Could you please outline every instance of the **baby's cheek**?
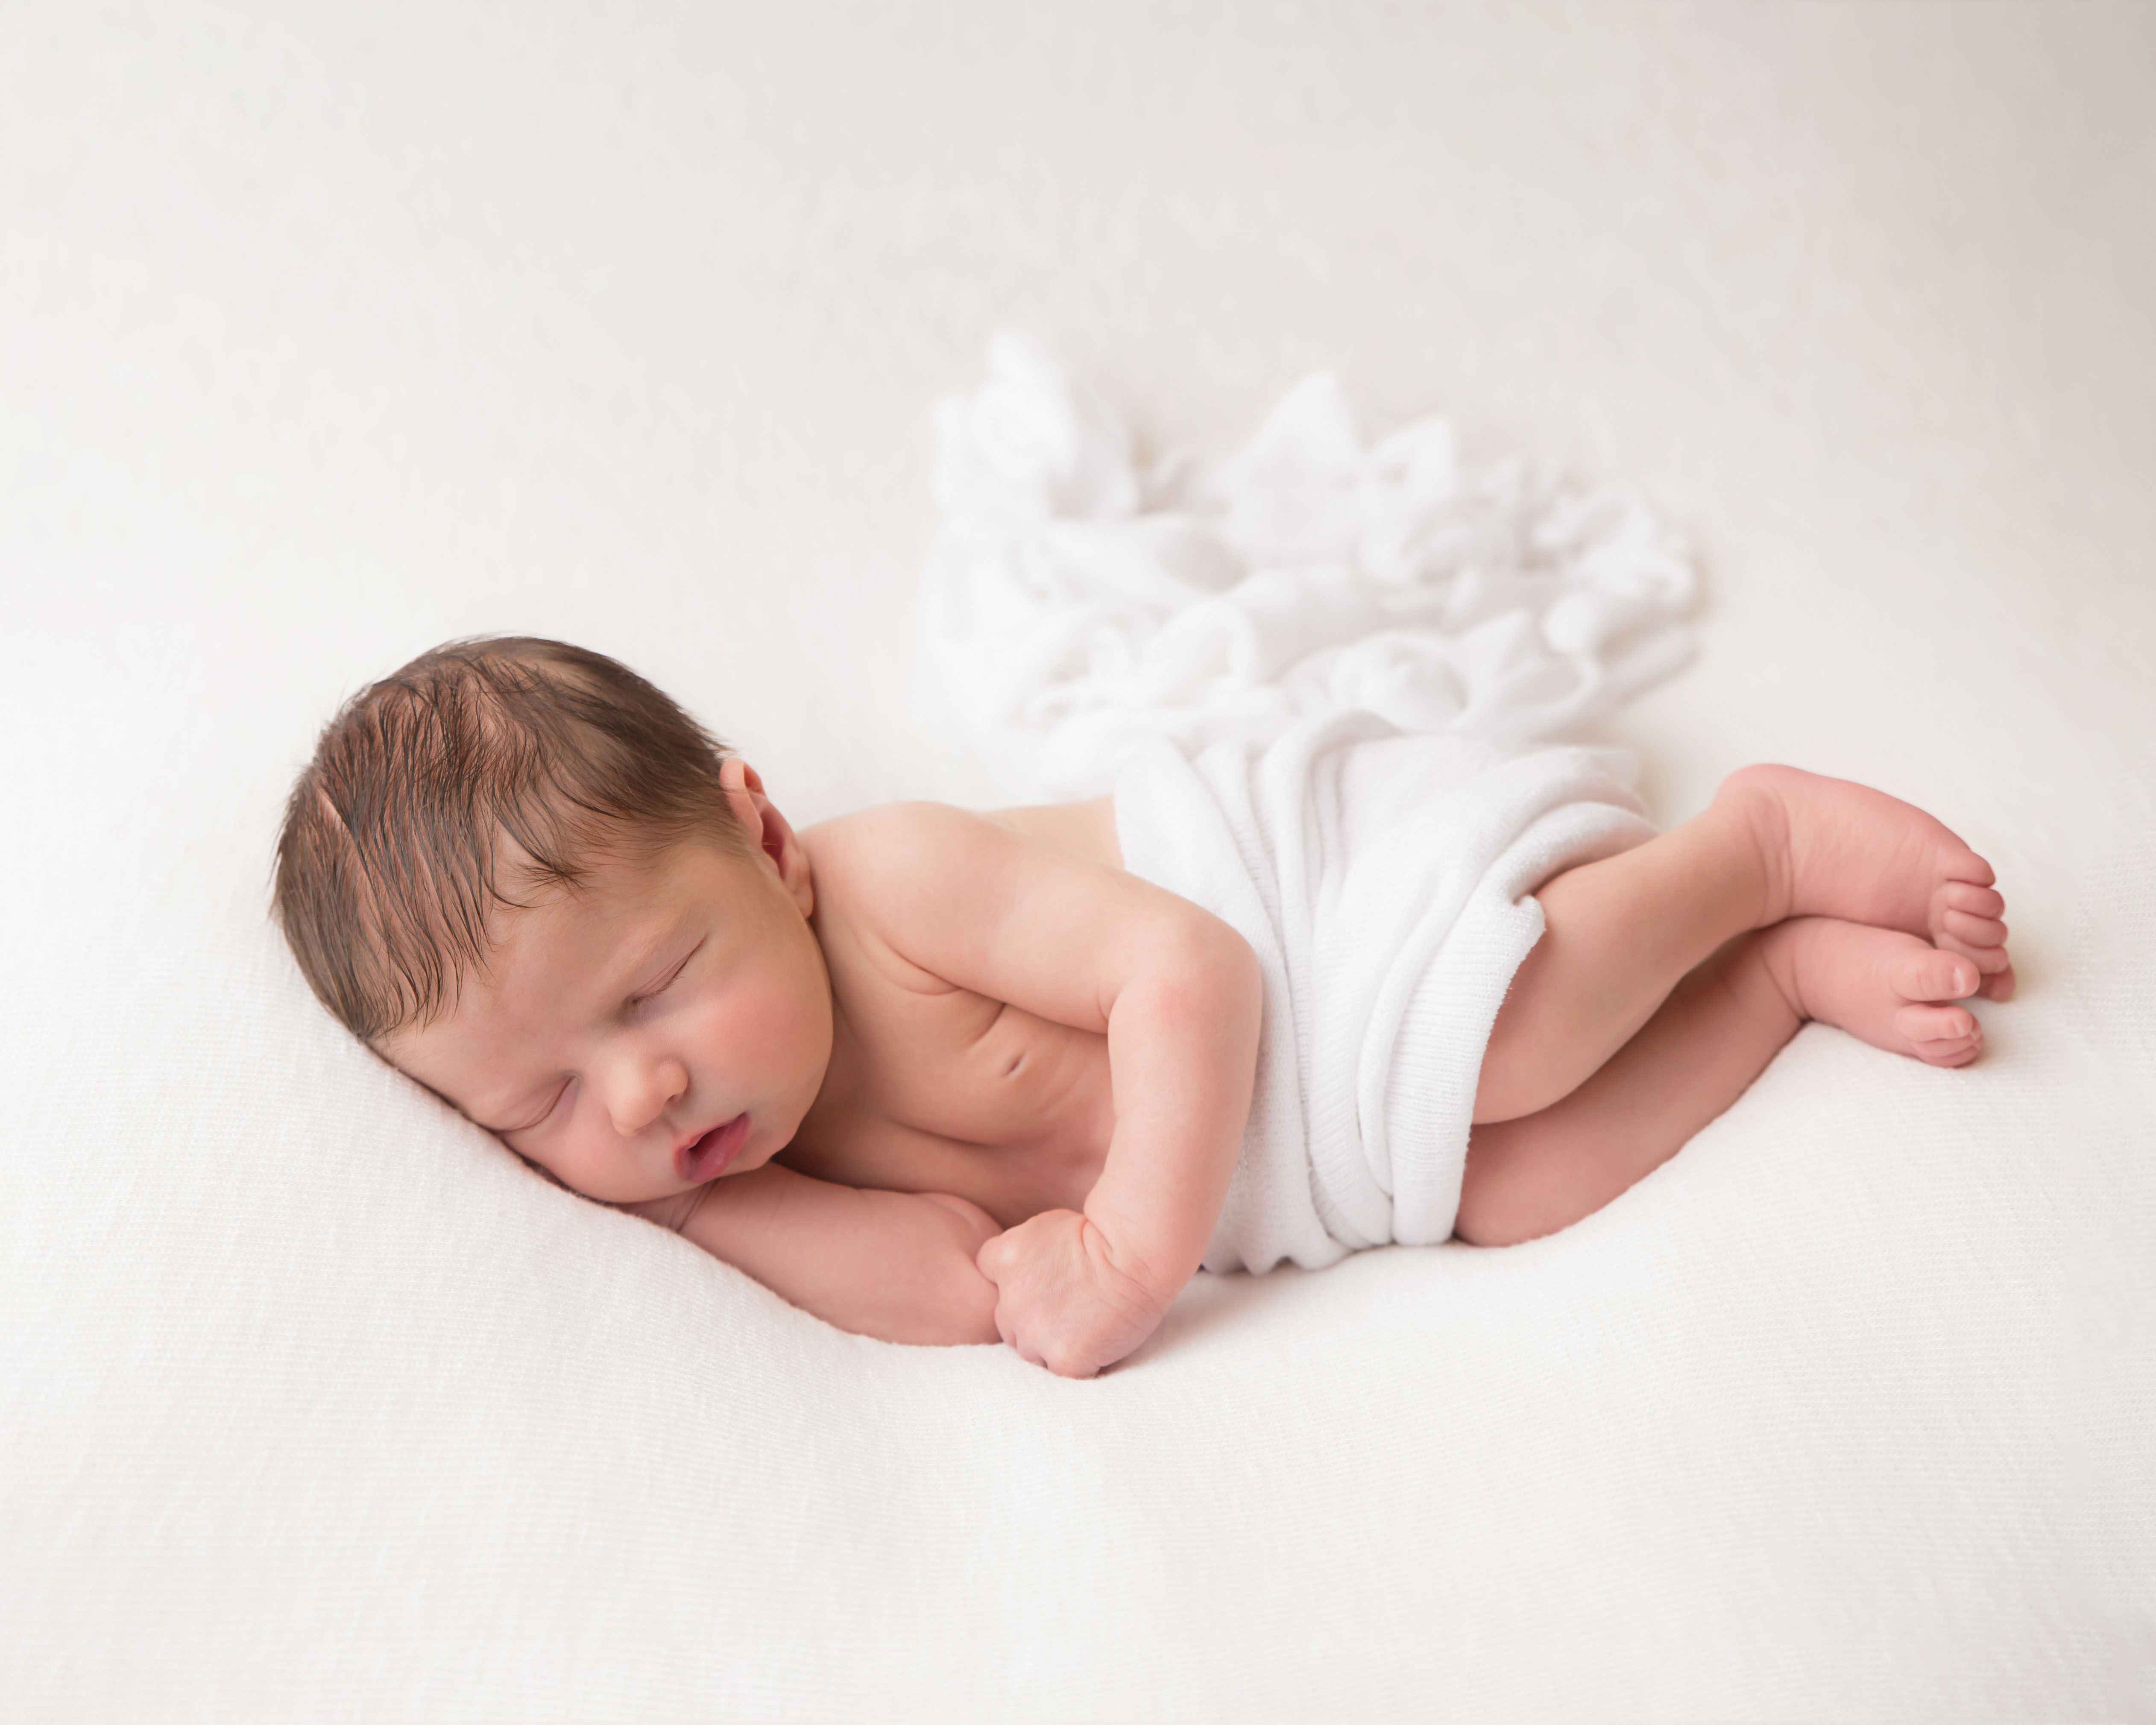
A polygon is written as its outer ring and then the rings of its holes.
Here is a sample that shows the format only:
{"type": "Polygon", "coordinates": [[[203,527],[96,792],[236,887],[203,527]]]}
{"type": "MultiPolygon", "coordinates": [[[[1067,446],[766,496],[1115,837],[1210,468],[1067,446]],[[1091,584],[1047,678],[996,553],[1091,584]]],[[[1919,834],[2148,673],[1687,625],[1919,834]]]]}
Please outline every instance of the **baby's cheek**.
{"type": "MultiPolygon", "coordinates": [[[[739,993],[724,1003],[708,1041],[723,1064],[737,1067],[746,1065],[764,1074],[798,1052],[812,1034],[815,1020],[807,1004],[791,991],[773,988],[739,993]]],[[[737,1071],[737,1077],[747,1077],[752,1074],[737,1071]]]]}
{"type": "Polygon", "coordinates": [[[580,1107],[563,1127],[549,1132],[535,1159],[542,1161],[557,1182],[582,1194],[610,1203],[634,1201],[653,1195],[647,1192],[631,1189],[634,1183],[625,1178],[631,1170],[620,1153],[621,1142],[610,1122],[594,1111],[580,1107]]]}

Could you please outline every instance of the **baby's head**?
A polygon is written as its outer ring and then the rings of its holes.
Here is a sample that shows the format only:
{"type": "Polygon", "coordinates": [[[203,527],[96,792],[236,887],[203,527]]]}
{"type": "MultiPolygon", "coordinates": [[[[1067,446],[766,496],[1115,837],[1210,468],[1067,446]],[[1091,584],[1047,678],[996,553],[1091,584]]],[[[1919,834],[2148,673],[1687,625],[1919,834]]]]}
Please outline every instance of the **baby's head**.
{"type": "Polygon", "coordinates": [[[331,721],[292,793],[277,851],[275,910],[302,973],[327,1009],[364,1042],[573,1188],[613,1202],[654,1199],[765,1162],[791,1137],[820,1085],[830,1045],[829,988],[812,926],[813,887],[806,852],[750,770],[660,691],[612,660],[557,642],[521,637],[449,643],[358,693],[331,721]]]}

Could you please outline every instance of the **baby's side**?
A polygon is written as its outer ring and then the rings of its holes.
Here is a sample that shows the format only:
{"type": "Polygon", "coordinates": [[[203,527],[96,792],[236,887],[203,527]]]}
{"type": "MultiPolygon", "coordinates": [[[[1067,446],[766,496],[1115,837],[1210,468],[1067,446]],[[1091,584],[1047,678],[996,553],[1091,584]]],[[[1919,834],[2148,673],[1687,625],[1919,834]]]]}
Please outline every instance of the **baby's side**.
{"type": "Polygon", "coordinates": [[[746,860],[683,845],[635,870],[609,865],[584,893],[506,916],[489,967],[439,1024],[395,1038],[384,1052],[567,1184],[666,1224],[803,1307],[846,1329],[912,1343],[1009,1341],[1029,1360],[1082,1376],[1127,1352],[1148,1333],[1202,1257],[1239,1151],[1255,1064],[1262,983],[1242,937],[1196,906],[1120,870],[1107,805],[978,814],[933,804],[888,805],[793,834],[743,762],[724,767],[737,818],[762,845],[746,860]],[[613,952],[685,953],[660,984],[603,979],[613,952]],[[545,1073],[560,1065],[577,1073],[568,1100],[547,1108],[545,1073]],[[744,1039],[782,1025],[785,1038],[744,1057],[744,1039]],[[626,1022],[593,1031],[619,993],[626,1022]],[[828,1032],[806,1002],[828,998],[828,1032]]]}
{"type": "MultiPolygon", "coordinates": [[[[829,822],[801,836],[819,891],[811,920],[827,968],[834,1014],[831,1054],[823,1088],[777,1166],[808,1181],[790,1199],[803,1210],[844,1204],[847,1188],[924,1195],[973,1225],[962,1238],[985,1286],[952,1311],[945,1293],[921,1317],[974,1327],[963,1339],[1004,1338],[1034,1361],[1081,1375],[1123,1355],[1150,1331],[1202,1258],[1239,1152],[1255,1063],[1262,983],[1243,939],[1198,907],[1122,872],[1115,856],[1111,810],[1106,803],[979,816],[936,805],[895,805],[829,822]]],[[[856,1250],[842,1283],[816,1291],[839,1322],[916,1273],[905,1251],[856,1250]]],[[[741,1215],[740,1195],[721,1180],[688,1218],[683,1231],[744,1268],[742,1235],[770,1224],[741,1215]]],[[[761,1274],[782,1293],[799,1276],[793,1263],[772,1262],[761,1274]]],[[[803,1237],[803,1254],[824,1255],[823,1242],[803,1237]]]]}

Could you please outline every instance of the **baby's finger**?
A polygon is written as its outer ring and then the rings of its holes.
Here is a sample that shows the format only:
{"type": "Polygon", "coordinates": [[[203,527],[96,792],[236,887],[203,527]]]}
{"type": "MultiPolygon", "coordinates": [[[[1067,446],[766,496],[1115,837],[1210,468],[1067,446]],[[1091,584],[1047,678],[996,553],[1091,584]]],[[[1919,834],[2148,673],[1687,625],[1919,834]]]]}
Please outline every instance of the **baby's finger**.
{"type": "Polygon", "coordinates": [[[1007,1328],[999,1325],[1007,1343],[1020,1359],[1031,1365],[1049,1368],[1045,1348],[1034,1327],[1012,1322],[1007,1328]]]}
{"type": "Polygon", "coordinates": [[[1075,1349],[1057,1348],[1044,1351],[1037,1362],[1056,1376],[1070,1378],[1086,1379],[1096,1376],[1100,1368],[1088,1356],[1075,1349]]]}

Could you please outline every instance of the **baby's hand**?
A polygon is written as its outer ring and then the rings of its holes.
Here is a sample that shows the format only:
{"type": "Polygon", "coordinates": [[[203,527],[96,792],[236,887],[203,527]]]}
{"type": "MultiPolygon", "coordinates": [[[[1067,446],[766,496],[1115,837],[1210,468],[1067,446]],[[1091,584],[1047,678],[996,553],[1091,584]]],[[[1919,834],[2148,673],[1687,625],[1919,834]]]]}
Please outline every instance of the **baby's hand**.
{"type": "Polygon", "coordinates": [[[1095,1224],[1078,1212],[1060,1209],[1044,1212],[987,1241],[975,1260],[981,1272],[998,1286],[995,1323],[1001,1337],[1024,1358],[1066,1377],[1087,1378],[1133,1351],[1158,1325],[1168,1305],[1109,1261],[1105,1238],[1095,1224]]]}

